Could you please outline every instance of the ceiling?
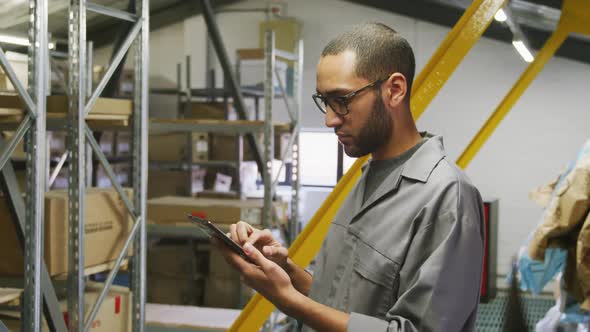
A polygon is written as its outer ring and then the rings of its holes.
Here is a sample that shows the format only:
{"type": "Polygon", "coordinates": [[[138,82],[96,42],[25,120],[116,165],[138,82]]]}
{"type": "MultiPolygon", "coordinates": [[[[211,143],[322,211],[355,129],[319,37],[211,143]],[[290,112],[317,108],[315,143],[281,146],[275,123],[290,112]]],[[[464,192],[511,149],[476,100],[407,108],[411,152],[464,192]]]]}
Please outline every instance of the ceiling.
{"type": "MultiPolygon", "coordinates": [[[[394,2],[389,0],[343,0],[350,2],[379,9],[449,27],[453,27],[472,1],[468,0],[398,0],[394,2]]],[[[532,48],[536,50],[540,49],[555,29],[559,19],[562,0],[508,0],[508,7],[514,20],[520,27],[532,48]]],[[[557,55],[590,64],[590,38],[578,35],[571,35],[557,51],[557,55]]],[[[484,34],[484,36],[509,43],[512,42],[513,35],[506,24],[493,21],[484,34]]]]}
{"type": "MultiPolygon", "coordinates": [[[[201,13],[199,1],[195,0],[150,0],[150,29],[153,30],[185,19],[201,13]]],[[[29,26],[28,19],[28,0],[0,0],[0,32],[25,37],[29,26]]],[[[121,21],[99,14],[87,12],[87,23],[88,39],[93,41],[96,47],[114,42],[113,38],[122,28],[121,21]]],[[[48,27],[52,40],[56,40],[61,48],[67,47],[67,11],[70,0],[50,0],[48,6],[48,27]]],[[[126,10],[129,3],[127,0],[93,0],[92,3],[121,10],[126,10]]],[[[215,0],[211,2],[215,8],[237,2],[240,0],[215,0]]]]}
{"type": "MultiPolygon", "coordinates": [[[[343,0],[350,2],[383,10],[450,27],[455,24],[472,1],[465,0],[343,0]]],[[[508,0],[508,6],[514,19],[528,39],[532,48],[537,49],[543,46],[558,22],[562,0],[508,0]]],[[[201,13],[199,1],[195,0],[150,0],[150,28],[153,30],[201,13]]],[[[0,0],[0,32],[26,36],[28,27],[28,0],[0,0]]],[[[87,13],[88,39],[94,41],[95,47],[112,43],[114,38],[125,26],[115,19],[93,13],[87,13]]],[[[67,46],[67,11],[69,0],[51,0],[48,5],[49,17],[49,30],[54,41],[58,41],[58,48],[65,51],[67,46]]],[[[558,55],[590,64],[590,39],[582,36],[570,36],[558,51],[558,55]]],[[[483,35],[485,36],[510,43],[512,39],[512,33],[507,25],[494,21],[483,35]]],[[[94,3],[109,7],[125,10],[128,5],[127,0],[93,0],[94,3]]],[[[217,7],[237,2],[241,0],[213,0],[212,3],[217,7]]]]}

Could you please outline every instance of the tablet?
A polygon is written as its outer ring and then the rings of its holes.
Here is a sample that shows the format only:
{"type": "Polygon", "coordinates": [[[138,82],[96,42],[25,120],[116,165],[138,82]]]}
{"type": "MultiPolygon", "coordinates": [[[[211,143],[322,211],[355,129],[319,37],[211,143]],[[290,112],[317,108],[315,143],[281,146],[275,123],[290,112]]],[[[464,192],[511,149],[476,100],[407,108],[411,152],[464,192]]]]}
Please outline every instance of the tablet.
{"type": "Polygon", "coordinates": [[[241,246],[235,242],[222,231],[212,223],[208,220],[204,219],[188,214],[187,216],[190,220],[198,225],[200,230],[206,234],[208,238],[214,237],[224,242],[228,247],[247,261],[251,262],[241,246]]]}

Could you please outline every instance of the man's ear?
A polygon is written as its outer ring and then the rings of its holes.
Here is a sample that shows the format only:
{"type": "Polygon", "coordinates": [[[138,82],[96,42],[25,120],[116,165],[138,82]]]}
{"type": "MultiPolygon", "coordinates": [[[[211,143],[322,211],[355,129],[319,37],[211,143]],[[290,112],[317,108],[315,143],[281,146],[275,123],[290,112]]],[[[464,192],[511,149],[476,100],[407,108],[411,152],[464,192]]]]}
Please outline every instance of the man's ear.
{"type": "Polygon", "coordinates": [[[407,81],[404,75],[396,72],[397,73],[392,74],[385,83],[385,86],[387,90],[386,97],[387,95],[387,101],[391,107],[396,107],[404,102],[407,92],[407,81]]]}

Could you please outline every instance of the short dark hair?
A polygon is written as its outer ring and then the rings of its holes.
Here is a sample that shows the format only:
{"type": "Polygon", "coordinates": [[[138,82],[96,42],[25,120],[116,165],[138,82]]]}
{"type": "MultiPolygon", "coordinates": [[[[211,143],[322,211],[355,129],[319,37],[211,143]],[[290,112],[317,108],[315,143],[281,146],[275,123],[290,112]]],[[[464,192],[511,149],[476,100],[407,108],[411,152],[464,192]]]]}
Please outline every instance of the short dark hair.
{"type": "Polygon", "coordinates": [[[415,72],[415,58],[411,47],[407,40],[393,29],[381,23],[367,23],[355,26],[352,30],[344,33],[329,42],[322,52],[322,57],[329,55],[337,55],[348,50],[353,51],[356,55],[355,73],[359,77],[364,78],[370,81],[386,78],[386,75],[398,72],[404,75],[407,81],[407,90],[406,99],[409,100],[410,94],[415,72]]]}

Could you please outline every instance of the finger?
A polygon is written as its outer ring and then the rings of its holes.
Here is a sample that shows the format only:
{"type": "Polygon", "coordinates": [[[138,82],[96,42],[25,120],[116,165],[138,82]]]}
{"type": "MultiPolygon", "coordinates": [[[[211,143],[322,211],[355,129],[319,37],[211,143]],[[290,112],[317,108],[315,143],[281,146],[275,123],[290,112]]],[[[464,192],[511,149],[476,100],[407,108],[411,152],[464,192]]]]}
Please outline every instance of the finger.
{"type": "Polygon", "coordinates": [[[253,232],[249,237],[246,242],[251,244],[254,245],[258,242],[262,234],[262,232],[253,232]]]}
{"type": "Polygon", "coordinates": [[[242,221],[238,221],[237,225],[239,225],[239,227],[244,227],[249,235],[251,233],[255,230],[254,229],[251,225],[246,222],[242,221]]]}
{"type": "Polygon", "coordinates": [[[270,257],[284,257],[288,256],[288,249],[284,247],[274,246],[267,246],[263,247],[263,252],[265,256],[270,257]]]}
{"type": "Polygon", "coordinates": [[[277,265],[269,260],[257,249],[252,245],[250,243],[246,243],[243,248],[245,253],[252,262],[253,263],[258,266],[266,273],[271,271],[277,265]]]}
{"type": "Polygon", "coordinates": [[[238,240],[237,229],[237,225],[235,224],[231,224],[230,227],[230,232],[231,236],[230,236],[232,240],[237,242],[238,240]]]}
{"type": "Polygon", "coordinates": [[[247,242],[248,242],[254,245],[260,240],[264,243],[269,243],[274,241],[274,239],[270,230],[266,229],[262,231],[260,231],[254,232],[249,238],[247,242]]]}
{"type": "Polygon", "coordinates": [[[249,263],[243,258],[232,250],[227,247],[221,240],[215,239],[217,247],[224,258],[228,263],[236,269],[241,272],[245,270],[247,266],[252,264],[249,263]]]}
{"type": "Polygon", "coordinates": [[[238,243],[242,245],[247,241],[250,234],[248,231],[249,225],[244,222],[239,222],[236,226],[236,230],[238,234],[238,243]]]}

